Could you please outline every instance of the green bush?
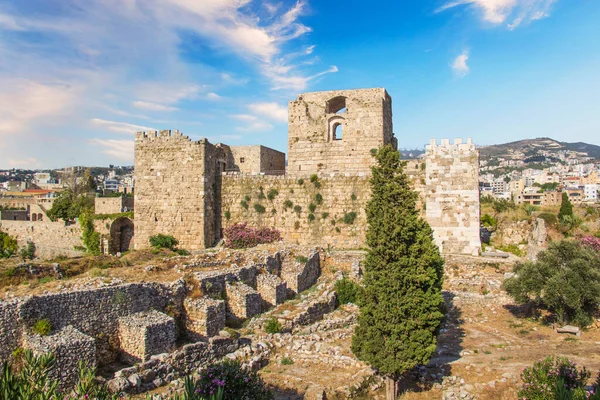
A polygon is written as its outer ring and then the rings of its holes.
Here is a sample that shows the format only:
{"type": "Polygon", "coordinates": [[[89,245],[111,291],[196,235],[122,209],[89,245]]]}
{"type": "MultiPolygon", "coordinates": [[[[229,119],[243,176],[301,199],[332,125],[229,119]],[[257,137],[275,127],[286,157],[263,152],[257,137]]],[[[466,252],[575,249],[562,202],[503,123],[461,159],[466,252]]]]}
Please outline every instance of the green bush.
{"type": "Polygon", "coordinates": [[[578,397],[564,396],[566,392],[585,394],[585,386],[587,381],[591,375],[585,368],[579,369],[575,363],[564,357],[559,357],[551,356],[542,360],[535,362],[533,366],[525,368],[521,375],[522,384],[518,393],[518,398],[530,400],[562,399],[588,399],[588,396],[578,397]]]}
{"type": "Polygon", "coordinates": [[[224,218],[225,216],[226,220],[230,220],[231,216],[231,215],[230,211],[225,211],[224,214],[224,218]]]}
{"type": "Polygon", "coordinates": [[[352,201],[356,201],[357,199],[357,198],[356,194],[352,193],[351,198],[352,201]]]}
{"type": "Polygon", "coordinates": [[[358,215],[356,212],[349,212],[344,215],[343,218],[342,217],[344,223],[349,224],[353,224],[358,215]]]}
{"type": "Polygon", "coordinates": [[[304,264],[308,262],[308,258],[300,255],[295,257],[295,261],[299,262],[300,263],[304,264]]]}
{"type": "Polygon", "coordinates": [[[224,361],[217,364],[212,364],[201,371],[199,379],[195,383],[189,382],[188,386],[193,389],[193,396],[189,399],[198,400],[206,398],[221,390],[225,393],[224,399],[238,399],[269,400],[273,399],[273,395],[262,380],[256,371],[243,368],[238,361],[224,361]]]}
{"type": "Polygon", "coordinates": [[[95,231],[94,222],[94,216],[88,212],[83,212],[79,217],[79,223],[82,229],[82,240],[85,247],[88,252],[93,255],[97,255],[101,254],[101,237],[100,233],[95,231]]]}
{"type": "Polygon", "coordinates": [[[325,212],[321,214],[321,218],[323,219],[327,219],[328,218],[330,214],[327,212],[325,212]]]}
{"type": "Polygon", "coordinates": [[[311,214],[308,214],[307,218],[309,222],[313,222],[315,219],[315,215],[313,213],[309,213],[311,214]]]}
{"type": "Polygon", "coordinates": [[[565,323],[571,322],[581,326],[586,326],[590,324],[600,302],[600,257],[591,249],[574,240],[564,240],[551,243],[546,251],[539,252],[536,263],[531,261],[519,263],[514,267],[515,277],[504,280],[503,289],[519,303],[532,302],[540,307],[550,310],[560,322],[565,323]]]}
{"type": "Polygon", "coordinates": [[[52,331],[52,327],[51,322],[47,319],[41,319],[37,321],[36,322],[32,328],[32,332],[41,336],[48,336],[51,332],[52,331]]]}
{"type": "Polygon", "coordinates": [[[158,249],[165,248],[170,250],[175,251],[176,247],[179,243],[177,239],[170,235],[158,234],[150,237],[149,242],[151,246],[158,249]]]}
{"type": "Polygon", "coordinates": [[[525,204],[523,205],[523,209],[529,217],[530,216],[533,214],[533,212],[539,210],[537,209],[539,208],[534,205],[529,204],[525,204]]]}
{"type": "Polygon", "coordinates": [[[510,244],[508,245],[498,245],[495,247],[499,250],[506,252],[511,253],[519,257],[523,257],[524,255],[523,251],[515,244],[510,244]]]}
{"type": "Polygon", "coordinates": [[[300,214],[301,210],[302,212],[302,207],[298,205],[294,206],[294,209],[293,209],[295,213],[300,214]]]}
{"type": "Polygon", "coordinates": [[[547,212],[542,212],[536,217],[544,220],[546,225],[549,226],[556,226],[558,222],[557,216],[555,214],[547,212]]]}
{"type": "Polygon", "coordinates": [[[484,214],[481,218],[481,224],[485,227],[496,229],[498,223],[497,222],[496,218],[495,218],[488,214],[484,214]]]}
{"type": "Polygon", "coordinates": [[[265,213],[266,210],[265,207],[258,203],[255,203],[253,207],[257,213],[261,214],[265,213]]]}
{"type": "Polygon", "coordinates": [[[241,202],[240,200],[240,205],[246,210],[248,210],[249,206],[246,200],[242,200],[241,202]]]}
{"type": "Polygon", "coordinates": [[[299,185],[303,185],[304,181],[305,180],[301,178],[297,180],[297,184],[299,185]]]}
{"type": "Polygon", "coordinates": [[[352,280],[345,277],[343,279],[339,280],[335,283],[335,290],[337,294],[337,299],[340,304],[349,304],[347,303],[359,304],[361,295],[362,287],[352,280]]]}
{"type": "Polygon", "coordinates": [[[310,203],[308,207],[308,208],[311,213],[315,211],[317,207],[314,203],[310,203]]]}
{"type": "Polygon", "coordinates": [[[27,246],[23,248],[20,250],[20,254],[21,258],[26,259],[33,260],[35,257],[36,248],[35,244],[31,241],[27,241],[27,246]]]}
{"type": "Polygon", "coordinates": [[[310,182],[313,183],[318,182],[318,175],[316,174],[312,174],[310,177],[310,182]]]}
{"type": "Polygon", "coordinates": [[[265,332],[269,334],[273,334],[282,332],[282,327],[278,320],[274,317],[272,317],[266,322],[265,327],[265,332]]]}
{"type": "Polygon", "coordinates": [[[251,199],[250,196],[246,195],[244,198],[245,203],[246,202],[250,202],[251,199]]]}
{"type": "Polygon", "coordinates": [[[323,196],[319,193],[318,192],[315,196],[315,202],[318,204],[316,205],[321,205],[323,201],[323,196]]]}
{"type": "Polygon", "coordinates": [[[284,365],[293,365],[294,363],[293,359],[292,359],[289,357],[283,357],[281,361],[281,364],[284,365]]]}
{"type": "Polygon", "coordinates": [[[8,258],[15,254],[18,249],[17,240],[8,234],[4,232],[0,231],[0,258],[8,258]]]}
{"type": "Polygon", "coordinates": [[[290,200],[286,200],[284,203],[284,209],[292,208],[293,206],[293,202],[290,200]]]}
{"type": "Polygon", "coordinates": [[[560,210],[559,209],[558,217],[559,221],[562,221],[564,217],[568,216],[572,216],[574,215],[573,211],[573,207],[568,195],[566,192],[563,192],[562,195],[560,210]]]}
{"type": "Polygon", "coordinates": [[[271,201],[273,201],[279,193],[276,189],[271,189],[267,194],[267,198],[271,201]]]}

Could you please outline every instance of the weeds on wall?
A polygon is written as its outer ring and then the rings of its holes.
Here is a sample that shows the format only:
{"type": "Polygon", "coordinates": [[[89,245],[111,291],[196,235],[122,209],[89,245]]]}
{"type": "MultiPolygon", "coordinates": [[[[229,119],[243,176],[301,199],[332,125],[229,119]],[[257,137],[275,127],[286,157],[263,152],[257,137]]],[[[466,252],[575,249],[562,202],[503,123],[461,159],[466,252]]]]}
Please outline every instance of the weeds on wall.
{"type": "Polygon", "coordinates": [[[267,195],[268,200],[272,201],[276,198],[279,193],[276,189],[270,189],[267,195]]]}
{"type": "Polygon", "coordinates": [[[290,200],[286,200],[284,203],[284,209],[286,210],[293,207],[293,202],[290,200]]]}
{"type": "Polygon", "coordinates": [[[310,203],[308,207],[309,211],[312,213],[316,210],[317,206],[313,203],[310,203]]]}
{"type": "Polygon", "coordinates": [[[315,215],[312,213],[310,213],[307,217],[307,218],[310,224],[311,223],[315,220],[315,215]]]}
{"type": "Polygon", "coordinates": [[[325,212],[321,214],[321,218],[324,220],[328,218],[330,214],[327,212],[325,212]]]}
{"type": "Polygon", "coordinates": [[[342,219],[344,223],[349,224],[347,225],[353,224],[358,215],[356,212],[349,212],[344,215],[342,219]]]}
{"type": "Polygon", "coordinates": [[[34,324],[31,329],[33,333],[42,336],[48,336],[52,331],[52,327],[51,323],[49,319],[41,319],[37,321],[34,324]]]}
{"type": "Polygon", "coordinates": [[[321,184],[319,180],[317,175],[315,174],[314,174],[310,176],[310,182],[315,186],[313,187],[317,188],[317,189],[321,187],[321,184]]]}
{"type": "Polygon", "coordinates": [[[299,215],[301,213],[302,209],[302,207],[298,205],[294,206],[294,212],[299,215]]]}
{"type": "Polygon", "coordinates": [[[299,185],[303,185],[304,183],[304,179],[301,178],[297,180],[297,184],[299,185]]]}
{"type": "Polygon", "coordinates": [[[256,212],[260,214],[264,214],[266,210],[264,206],[263,206],[259,203],[255,203],[253,206],[256,212]]]}
{"type": "Polygon", "coordinates": [[[227,221],[229,221],[231,219],[231,215],[230,210],[229,212],[228,210],[224,212],[224,215],[227,221]]]}
{"type": "Polygon", "coordinates": [[[352,192],[351,199],[352,201],[356,201],[357,200],[357,196],[353,193],[352,192]]]}
{"type": "Polygon", "coordinates": [[[242,200],[241,202],[240,200],[240,205],[246,210],[248,210],[249,206],[246,200],[242,200]]]}
{"type": "Polygon", "coordinates": [[[79,223],[82,229],[82,240],[85,247],[88,252],[93,255],[101,255],[101,249],[100,245],[101,237],[100,233],[95,231],[94,224],[94,219],[93,215],[87,212],[83,212],[79,217],[79,223]]]}
{"type": "Polygon", "coordinates": [[[282,331],[282,326],[279,322],[275,317],[271,317],[266,323],[264,328],[266,333],[270,334],[274,334],[279,333],[282,331]]]}
{"type": "Polygon", "coordinates": [[[315,196],[315,202],[318,204],[316,205],[321,205],[323,201],[323,196],[319,193],[318,192],[315,196]]]}

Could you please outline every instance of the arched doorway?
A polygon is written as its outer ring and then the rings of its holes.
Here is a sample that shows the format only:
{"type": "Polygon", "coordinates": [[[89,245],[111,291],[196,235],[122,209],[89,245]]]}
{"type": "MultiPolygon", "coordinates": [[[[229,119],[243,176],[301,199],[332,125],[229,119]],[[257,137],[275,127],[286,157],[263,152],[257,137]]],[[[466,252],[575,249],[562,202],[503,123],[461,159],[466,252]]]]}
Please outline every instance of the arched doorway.
{"type": "Polygon", "coordinates": [[[115,254],[119,252],[124,252],[129,250],[132,240],[134,233],[134,224],[132,220],[124,217],[120,217],[115,220],[112,224],[110,228],[110,246],[109,251],[111,254],[115,254]]]}

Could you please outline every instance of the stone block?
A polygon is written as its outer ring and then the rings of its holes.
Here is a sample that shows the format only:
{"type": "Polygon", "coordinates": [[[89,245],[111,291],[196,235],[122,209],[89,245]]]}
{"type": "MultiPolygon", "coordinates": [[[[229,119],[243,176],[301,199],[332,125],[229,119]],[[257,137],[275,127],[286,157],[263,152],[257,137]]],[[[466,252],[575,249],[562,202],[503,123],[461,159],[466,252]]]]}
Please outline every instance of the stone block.
{"type": "Polygon", "coordinates": [[[296,261],[283,263],[281,278],[287,283],[287,287],[295,294],[299,293],[313,286],[317,281],[320,275],[320,257],[318,252],[313,252],[306,263],[301,263],[296,261]]]}
{"type": "Polygon", "coordinates": [[[120,318],[118,322],[118,332],[122,359],[127,362],[134,363],[147,360],[153,355],[169,352],[175,348],[176,340],[176,328],[174,319],[160,312],[153,310],[143,312],[120,318]]]}
{"type": "Polygon", "coordinates": [[[72,388],[78,382],[78,363],[81,361],[92,368],[96,366],[96,346],[93,338],[80,332],[71,326],[67,326],[61,330],[48,336],[30,335],[25,335],[24,340],[24,347],[31,350],[34,354],[39,355],[50,353],[54,354],[56,358],[56,363],[49,373],[49,378],[59,380],[59,388],[64,390],[72,388]]]}
{"type": "Polygon", "coordinates": [[[243,320],[261,313],[262,309],[262,300],[261,295],[249,286],[240,282],[234,282],[226,284],[227,310],[230,318],[237,320],[243,320]]]}
{"type": "Polygon", "coordinates": [[[225,302],[222,300],[216,300],[204,297],[196,299],[188,298],[184,301],[184,305],[186,316],[186,328],[189,336],[195,339],[217,336],[221,330],[225,327],[226,313],[225,302]]]}
{"type": "Polygon", "coordinates": [[[273,306],[281,304],[287,300],[287,284],[278,277],[267,272],[266,274],[262,274],[257,277],[257,290],[260,294],[264,302],[269,306],[273,306]]]}

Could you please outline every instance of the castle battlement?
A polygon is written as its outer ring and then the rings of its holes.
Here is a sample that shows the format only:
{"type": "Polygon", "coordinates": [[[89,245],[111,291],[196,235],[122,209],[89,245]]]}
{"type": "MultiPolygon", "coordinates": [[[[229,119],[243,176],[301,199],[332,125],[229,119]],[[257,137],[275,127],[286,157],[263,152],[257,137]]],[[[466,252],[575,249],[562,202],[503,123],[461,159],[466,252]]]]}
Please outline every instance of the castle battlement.
{"type": "Polygon", "coordinates": [[[158,138],[163,139],[170,139],[170,138],[182,140],[186,140],[191,141],[191,139],[187,136],[182,135],[178,130],[161,130],[159,131],[148,131],[136,132],[135,137],[136,140],[154,140],[158,138]]]}
{"type": "Polygon", "coordinates": [[[467,138],[465,143],[462,138],[455,138],[451,144],[450,139],[441,139],[441,143],[438,145],[436,139],[431,139],[430,144],[426,146],[426,153],[442,153],[446,154],[471,152],[476,150],[475,146],[472,142],[472,138],[467,138]]]}

